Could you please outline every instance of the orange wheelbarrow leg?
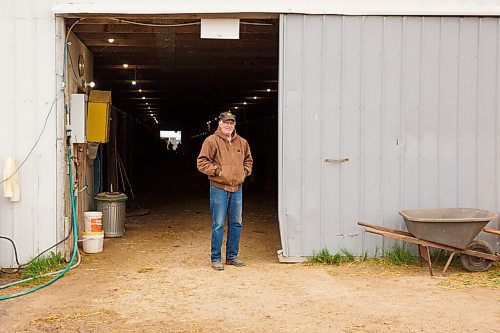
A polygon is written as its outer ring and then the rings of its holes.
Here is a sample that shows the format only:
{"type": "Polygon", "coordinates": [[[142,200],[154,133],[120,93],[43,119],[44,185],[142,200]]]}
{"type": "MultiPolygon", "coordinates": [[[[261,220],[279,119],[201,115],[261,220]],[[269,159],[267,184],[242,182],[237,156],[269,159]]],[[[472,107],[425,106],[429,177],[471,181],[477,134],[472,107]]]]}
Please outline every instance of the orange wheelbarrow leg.
{"type": "Polygon", "coordinates": [[[422,258],[427,262],[429,270],[430,275],[433,276],[432,266],[432,262],[430,257],[429,248],[430,247],[418,244],[419,251],[421,258],[422,258]]]}

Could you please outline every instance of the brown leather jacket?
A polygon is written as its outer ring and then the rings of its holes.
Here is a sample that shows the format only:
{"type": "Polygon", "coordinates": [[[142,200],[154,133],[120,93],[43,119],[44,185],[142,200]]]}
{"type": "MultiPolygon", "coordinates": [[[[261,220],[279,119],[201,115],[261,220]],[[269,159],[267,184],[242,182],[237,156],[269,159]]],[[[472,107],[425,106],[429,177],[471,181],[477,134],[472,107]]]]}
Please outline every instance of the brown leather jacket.
{"type": "Polygon", "coordinates": [[[197,167],[199,171],[207,175],[210,180],[210,184],[227,191],[234,192],[238,190],[246,177],[250,175],[252,171],[253,161],[249,145],[245,139],[237,135],[235,130],[233,133],[231,142],[227,140],[219,128],[218,128],[215,133],[206,138],[203,144],[197,160],[197,167]]]}

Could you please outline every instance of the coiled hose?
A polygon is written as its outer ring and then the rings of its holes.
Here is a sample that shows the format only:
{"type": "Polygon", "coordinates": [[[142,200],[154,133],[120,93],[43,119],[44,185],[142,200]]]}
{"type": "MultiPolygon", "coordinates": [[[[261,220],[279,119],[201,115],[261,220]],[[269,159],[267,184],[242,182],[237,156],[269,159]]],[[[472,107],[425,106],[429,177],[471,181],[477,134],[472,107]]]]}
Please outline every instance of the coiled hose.
{"type": "MultiPolygon", "coordinates": [[[[70,191],[71,207],[73,230],[73,235],[74,239],[73,248],[71,259],[66,268],[59,273],[59,274],[49,281],[45,283],[40,285],[17,293],[0,296],[0,301],[9,299],[25,295],[41,289],[45,287],[50,285],[59,279],[70,269],[71,269],[77,253],[78,251],[77,241],[78,237],[77,231],[76,208],[74,192],[73,185],[72,164],[71,159],[71,150],[68,145],[67,152],[67,160],[69,168],[69,181],[70,191]]],[[[21,282],[8,284],[8,286],[15,285],[21,282]]]]}

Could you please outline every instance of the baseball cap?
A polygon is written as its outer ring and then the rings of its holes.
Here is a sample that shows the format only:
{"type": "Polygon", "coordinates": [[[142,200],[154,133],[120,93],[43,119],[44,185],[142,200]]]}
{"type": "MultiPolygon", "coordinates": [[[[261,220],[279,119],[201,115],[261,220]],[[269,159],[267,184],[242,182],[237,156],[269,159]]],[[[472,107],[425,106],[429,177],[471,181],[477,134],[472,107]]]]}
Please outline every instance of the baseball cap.
{"type": "Polygon", "coordinates": [[[234,114],[228,111],[226,112],[222,112],[219,117],[220,120],[223,121],[231,120],[236,121],[236,118],[234,114]]]}

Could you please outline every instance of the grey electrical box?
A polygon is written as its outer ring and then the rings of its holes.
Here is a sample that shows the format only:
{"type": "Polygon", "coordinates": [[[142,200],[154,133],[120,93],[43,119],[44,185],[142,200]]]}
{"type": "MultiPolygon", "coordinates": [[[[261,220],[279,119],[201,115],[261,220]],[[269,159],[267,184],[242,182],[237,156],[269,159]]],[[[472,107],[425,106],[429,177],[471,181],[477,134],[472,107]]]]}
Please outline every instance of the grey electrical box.
{"type": "Polygon", "coordinates": [[[71,94],[70,105],[70,125],[72,141],[74,143],[87,143],[86,127],[87,129],[87,101],[88,99],[86,94],[71,94]]]}

